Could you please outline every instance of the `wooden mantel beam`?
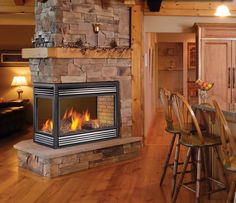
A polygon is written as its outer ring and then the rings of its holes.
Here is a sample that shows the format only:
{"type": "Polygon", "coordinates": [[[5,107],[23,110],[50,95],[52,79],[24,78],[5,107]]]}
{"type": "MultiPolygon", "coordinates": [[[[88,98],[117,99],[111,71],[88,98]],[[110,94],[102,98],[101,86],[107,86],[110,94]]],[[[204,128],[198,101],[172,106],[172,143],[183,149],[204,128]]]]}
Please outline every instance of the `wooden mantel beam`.
{"type": "Polygon", "coordinates": [[[129,7],[131,7],[135,5],[136,3],[136,1],[134,0],[124,0],[124,4],[128,6],[129,7]]]}
{"type": "Polygon", "coordinates": [[[14,0],[16,6],[21,6],[25,4],[25,0],[14,0]]]}
{"type": "Polygon", "coordinates": [[[43,48],[26,48],[22,50],[22,57],[25,58],[131,58],[131,51],[130,49],[122,50],[124,51],[118,50],[113,50],[109,49],[105,50],[89,50],[84,51],[78,48],[45,48],[41,47],[43,48]]]}

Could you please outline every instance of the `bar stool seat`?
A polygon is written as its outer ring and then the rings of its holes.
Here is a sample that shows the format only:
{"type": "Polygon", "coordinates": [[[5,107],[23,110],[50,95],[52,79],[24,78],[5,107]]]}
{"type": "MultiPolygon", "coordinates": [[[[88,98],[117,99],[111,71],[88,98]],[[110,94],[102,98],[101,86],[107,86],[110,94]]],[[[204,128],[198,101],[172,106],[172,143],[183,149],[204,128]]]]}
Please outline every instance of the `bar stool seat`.
{"type": "Polygon", "coordinates": [[[221,141],[220,137],[219,137],[214,134],[206,133],[202,133],[204,138],[204,143],[202,143],[200,139],[195,135],[191,136],[186,136],[180,139],[180,143],[185,146],[188,147],[209,147],[214,146],[221,145],[221,141]]]}
{"type": "Polygon", "coordinates": [[[225,164],[224,162],[224,167],[225,169],[230,171],[236,173],[236,155],[234,156],[229,156],[230,165],[229,163],[229,165],[225,165],[225,164]]]}
{"type": "Polygon", "coordinates": [[[166,132],[170,133],[174,133],[179,134],[180,132],[180,130],[179,125],[175,124],[172,124],[172,126],[167,126],[165,129],[166,132]]]}
{"type": "MultiPolygon", "coordinates": [[[[166,127],[165,130],[170,133],[174,133],[179,134],[181,133],[181,131],[180,127],[178,123],[175,123],[171,124],[172,125],[166,127]]],[[[194,123],[185,123],[184,125],[186,126],[186,130],[193,132],[197,130],[195,128],[193,124],[194,123]]],[[[200,128],[203,132],[205,129],[206,128],[202,125],[199,125],[200,128]]]]}

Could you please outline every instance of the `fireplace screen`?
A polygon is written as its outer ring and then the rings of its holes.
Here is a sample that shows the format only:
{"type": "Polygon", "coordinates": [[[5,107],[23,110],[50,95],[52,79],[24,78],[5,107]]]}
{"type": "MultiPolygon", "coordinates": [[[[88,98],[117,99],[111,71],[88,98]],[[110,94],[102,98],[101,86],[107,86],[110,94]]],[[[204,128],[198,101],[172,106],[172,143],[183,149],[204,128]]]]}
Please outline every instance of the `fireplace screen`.
{"type": "Polygon", "coordinates": [[[46,145],[55,148],[92,141],[111,138],[118,137],[118,126],[119,122],[118,107],[118,82],[113,82],[82,83],[76,84],[43,84],[35,83],[34,86],[34,141],[38,143],[46,145]]]}

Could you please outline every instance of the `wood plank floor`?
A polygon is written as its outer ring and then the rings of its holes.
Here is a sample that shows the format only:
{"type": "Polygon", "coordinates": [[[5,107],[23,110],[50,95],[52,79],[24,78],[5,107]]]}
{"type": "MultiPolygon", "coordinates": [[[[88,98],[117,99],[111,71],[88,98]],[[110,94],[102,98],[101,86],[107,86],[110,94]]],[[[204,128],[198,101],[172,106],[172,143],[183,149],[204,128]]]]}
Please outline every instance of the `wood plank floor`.
{"type": "MultiPolygon", "coordinates": [[[[17,202],[28,203],[35,202],[39,203],[56,202],[65,203],[69,202],[88,203],[140,203],[144,202],[151,203],[170,203],[171,173],[169,169],[164,183],[162,187],[159,186],[159,182],[163,164],[167,151],[168,145],[171,135],[164,132],[164,122],[163,115],[159,113],[156,117],[156,121],[152,126],[141,156],[134,160],[120,163],[113,165],[101,167],[52,179],[44,178],[20,168],[17,167],[16,153],[12,147],[14,143],[24,139],[28,139],[32,137],[32,133],[31,129],[16,134],[7,138],[0,139],[0,203],[19,203],[17,202]]],[[[188,191],[181,189],[177,203],[190,203],[194,202],[194,196],[188,191]]],[[[224,202],[226,196],[226,192],[221,192],[212,196],[210,201],[204,197],[201,202],[220,203],[224,202]]]]}

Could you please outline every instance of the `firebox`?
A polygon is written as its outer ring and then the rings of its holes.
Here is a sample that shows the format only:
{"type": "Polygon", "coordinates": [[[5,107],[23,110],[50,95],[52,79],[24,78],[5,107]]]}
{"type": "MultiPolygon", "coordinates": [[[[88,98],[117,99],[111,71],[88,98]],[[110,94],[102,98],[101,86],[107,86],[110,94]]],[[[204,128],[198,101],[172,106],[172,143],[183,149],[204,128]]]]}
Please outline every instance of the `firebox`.
{"type": "Polygon", "coordinates": [[[108,81],[106,82],[97,82],[75,83],[50,84],[40,83],[34,83],[34,141],[41,144],[54,148],[58,148],[92,141],[115,138],[119,136],[119,81],[108,81]]]}

